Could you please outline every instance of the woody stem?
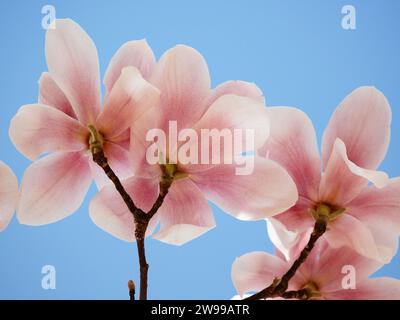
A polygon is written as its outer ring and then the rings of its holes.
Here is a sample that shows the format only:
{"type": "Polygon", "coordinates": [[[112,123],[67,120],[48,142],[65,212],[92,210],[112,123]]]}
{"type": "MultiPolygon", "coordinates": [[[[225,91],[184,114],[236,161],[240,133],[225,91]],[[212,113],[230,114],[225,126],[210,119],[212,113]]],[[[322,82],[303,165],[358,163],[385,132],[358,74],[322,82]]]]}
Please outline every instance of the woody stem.
{"type": "Polygon", "coordinates": [[[89,126],[89,130],[91,134],[90,143],[90,148],[94,162],[100,166],[108,177],[113,183],[116,189],[121,196],[132,215],[135,223],[135,235],[137,246],[140,269],[140,300],[147,300],[148,274],[148,270],[149,266],[146,259],[145,250],[145,236],[148,225],[151,219],[157,212],[164,200],[173,181],[173,177],[170,177],[164,170],[160,183],[160,191],[157,199],[150,210],[146,212],[137,207],[131,197],[128,193],[115,173],[109,165],[102,148],[102,144],[99,133],[97,131],[93,126],[89,126]]]}
{"type": "MultiPolygon", "coordinates": [[[[289,291],[291,293],[286,292],[289,282],[296,273],[299,268],[309,255],[318,239],[325,233],[327,226],[328,220],[327,216],[321,216],[316,219],[313,231],[307,244],[298,257],[289,269],[280,279],[276,279],[273,283],[261,291],[245,299],[246,300],[256,300],[269,298],[274,297],[289,297],[289,295],[294,295],[294,293],[289,291]]],[[[298,294],[303,294],[303,292],[299,292],[298,294]]]]}

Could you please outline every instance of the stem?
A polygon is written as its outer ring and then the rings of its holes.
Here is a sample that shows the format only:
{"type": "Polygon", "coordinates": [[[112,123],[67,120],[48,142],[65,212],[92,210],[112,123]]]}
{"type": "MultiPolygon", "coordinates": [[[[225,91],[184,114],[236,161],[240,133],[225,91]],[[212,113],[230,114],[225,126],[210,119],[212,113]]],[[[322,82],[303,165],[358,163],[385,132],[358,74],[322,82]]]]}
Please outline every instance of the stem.
{"type": "Polygon", "coordinates": [[[107,159],[104,154],[103,150],[97,149],[93,154],[93,161],[100,166],[108,177],[113,183],[116,189],[121,196],[130,211],[136,219],[139,216],[147,214],[137,207],[130,196],[125,189],[119,179],[115,173],[111,168],[108,163],[107,159]]]}
{"type": "Polygon", "coordinates": [[[146,259],[145,250],[145,234],[147,227],[148,221],[144,220],[136,221],[136,228],[135,233],[139,260],[140,268],[140,293],[139,300],[147,300],[148,276],[148,272],[149,266],[146,259]]]}
{"type": "MultiPolygon", "coordinates": [[[[317,240],[325,233],[328,221],[328,218],[325,216],[321,216],[316,219],[313,231],[307,244],[300,254],[298,258],[294,262],[288,271],[279,279],[275,279],[271,285],[259,292],[245,299],[246,300],[256,300],[263,299],[280,296],[284,296],[288,287],[288,283],[308,256],[313,248],[317,240]]],[[[290,291],[292,295],[293,292],[290,291]]]]}
{"type": "MultiPolygon", "coordinates": [[[[145,235],[150,220],[157,212],[164,200],[173,181],[173,175],[171,176],[163,166],[162,169],[162,176],[160,182],[160,190],[159,195],[149,212],[145,212],[137,207],[117,176],[114,171],[110,167],[102,149],[102,145],[98,140],[98,133],[94,127],[88,126],[91,133],[91,140],[90,142],[93,161],[100,166],[108,177],[114,184],[116,189],[121,196],[133,216],[135,224],[135,236],[137,244],[138,253],[140,268],[140,300],[147,300],[148,274],[148,270],[149,266],[146,259],[145,252],[145,235]]],[[[130,300],[134,299],[134,289],[133,291],[133,296],[130,289],[130,300]]]]}

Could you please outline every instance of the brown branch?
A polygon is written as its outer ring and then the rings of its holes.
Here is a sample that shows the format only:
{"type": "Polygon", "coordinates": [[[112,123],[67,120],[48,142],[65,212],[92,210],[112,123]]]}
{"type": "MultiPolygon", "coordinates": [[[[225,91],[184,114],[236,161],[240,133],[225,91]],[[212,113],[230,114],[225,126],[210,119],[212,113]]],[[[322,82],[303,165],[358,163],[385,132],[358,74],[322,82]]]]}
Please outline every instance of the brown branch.
{"type": "MultiPolygon", "coordinates": [[[[173,175],[171,176],[165,168],[165,166],[161,166],[162,170],[162,174],[160,182],[160,188],[159,195],[149,212],[145,212],[136,206],[132,199],[123,186],[121,182],[115,173],[109,165],[101,146],[96,137],[97,133],[94,128],[91,128],[92,135],[91,150],[94,162],[100,166],[108,177],[113,183],[116,189],[121,196],[133,216],[135,224],[135,235],[137,246],[140,269],[140,300],[147,300],[148,276],[148,272],[149,266],[146,259],[145,250],[145,236],[148,225],[151,219],[157,212],[164,200],[173,181],[173,175]]],[[[130,290],[130,300],[134,299],[134,289],[133,291],[133,297],[130,290]]]]}
{"type": "Polygon", "coordinates": [[[289,282],[293,276],[294,276],[298,269],[306,259],[310,253],[314,246],[317,240],[325,233],[328,221],[327,216],[321,216],[316,220],[313,231],[307,244],[300,254],[298,258],[294,262],[288,271],[279,279],[275,279],[273,283],[269,286],[261,291],[251,296],[246,298],[245,300],[256,300],[282,296],[284,295],[288,287],[289,282]]]}
{"type": "Polygon", "coordinates": [[[148,224],[148,220],[136,220],[136,225],[135,234],[138,253],[140,269],[140,291],[139,300],[147,300],[148,276],[148,272],[149,266],[146,259],[145,250],[145,235],[147,228],[148,224]]]}
{"type": "Polygon", "coordinates": [[[121,196],[128,208],[135,218],[135,219],[140,216],[146,214],[142,210],[137,207],[130,196],[125,189],[117,176],[114,171],[110,167],[102,149],[97,149],[92,153],[93,157],[93,161],[100,166],[108,177],[113,183],[116,189],[121,196]]]}

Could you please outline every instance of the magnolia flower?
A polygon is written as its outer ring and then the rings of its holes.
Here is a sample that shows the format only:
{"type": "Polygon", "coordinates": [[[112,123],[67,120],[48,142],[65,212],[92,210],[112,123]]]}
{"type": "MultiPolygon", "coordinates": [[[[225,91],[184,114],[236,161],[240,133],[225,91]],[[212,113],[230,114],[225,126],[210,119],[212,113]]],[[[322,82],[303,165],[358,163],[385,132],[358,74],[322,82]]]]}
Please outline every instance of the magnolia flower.
{"type": "MultiPolygon", "coordinates": [[[[288,291],[306,290],[310,299],[325,299],[329,300],[350,299],[371,300],[400,299],[400,280],[386,277],[368,279],[370,275],[380,268],[382,264],[374,260],[366,258],[347,247],[333,249],[326,241],[322,240],[316,246],[294,276],[289,282],[288,291]]],[[[234,285],[239,295],[243,296],[245,292],[259,292],[288,270],[293,261],[286,261],[278,250],[276,256],[263,252],[254,252],[243,255],[234,261],[231,274],[234,285]]]]}
{"type": "Polygon", "coordinates": [[[0,160],[0,231],[4,230],[10,222],[15,209],[18,197],[18,182],[16,177],[10,168],[2,162],[0,160]]]}
{"type": "Polygon", "coordinates": [[[287,258],[303,248],[297,244],[304,239],[304,234],[312,229],[316,216],[324,214],[329,216],[328,230],[324,237],[332,247],[337,248],[344,246],[350,247],[360,254],[370,258],[386,262],[390,261],[397,250],[398,237],[400,232],[400,178],[391,179],[383,172],[375,171],[384,158],[389,143],[390,135],[391,109],[384,95],[373,87],[362,87],[357,89],[344,99],[334,113],[324,134],[322,144],[322,157],[323,173],[321,177],[321,160],[317,149],[316,136],[311,122],[305,114],[297,109],[283,107],[267,108],[271,119],[271,135],[262,151],[267,157],[280,163],[289,173],[295,182],[299,193],[299,199],[295,206],[271,219],[268,227],[271,239],[287,258]]]}
{"type": "MultiPolygon", "coordinates": [[[[156,64],[152,65],[153,70],[148,80],[161,91],[160,104],[151,113],[147,113],[131,126],[131,150],[132,164],[135,176],[122,182],[138,207],[147,212],[155,201],[159,193],[159,183],[162,172],[160,164],[149,163],[148,152],[154,145],[154,141],[145,138],[150,129],[158,128],[166,134],[167,146],[159,145],[159,156],[167,156],[185,145],[189,151],[195,139],[190,142],[174,142],[169,131],[171,121],[175,122],[178,131],[189,128],[194,136],[200,136],[201,129],[233,130],[237,129],[250,130],[255,133],[253,151],[262,146],[268,136],[269,128],[264,99],[261,92],[254,84],[238,81],[227,82],[214,89],[210,89],[210,78],[206,62],[200,54],[190,47],[179,45],[167,51],[156,64]]],[[[237,164],[193,163],[181,163],[180,158],[174,163],[167,158],[166,170],[175,178],[158,213],[151,221],[149,228],[150,233],[159,221],[161,226],[154,238],[169,244],[180,245],[197,237],[214,227],[215,223],[208,199],[230,214],[240,219],[247,220],[261,219],[281,212],[293,205],[297,199],[297,191],[287,172],[274,162],[258,156],[254,159],[254,169],[251,175],[236,175],[237,164]]],[[[98,226],[118,238],[127,241],[134,241],[134,222],[122,199],[112,186],[107,186],[96,195],[90,206],[90,216],[98,226]]],[[[129,64],[129,57],[133,55],[130,44],[122,46],[111,63],[121,68],[129,64]]],[[[208,146],[199,146],[195,154],[210,151],[208,146]]],[[[222,154],[226,151],[223,144],[216,150],[222,154]]],[[[152,56],[150,48],[147,55],[152,56]]]]}
{"type": "Polygon", "coordinates": [[[131,44],[136,50],[136,54],[130,57],[130,67],[122,70],[110,64],[105,76],[106,93],[103,111],[101,107],[101,94],[99,80],[99,65],[96,47],[87,34],[72,20],[57,20],[55,27],[47,30],[45,49],[49,72],[42,75],[39,82],[40,89],[39,104],[23,105],[12,120],[9,132],[11,138],[17,149],[27,157],[34,161],[24,174],[21,185],[21,196],[17,212],[17,217],[21,223],[32,225],[40,225],[58,221],[73,213],[81,204],[93,179],[101,186],[107,178],[100,168],[91,159],[89,141],[94,134],[101,141],[103,149],[111,165],[120,177],[131,176],[129,161],[129,125],[146,110],[157,103],[159,96],[158,90],[145,81],[142,75],[146,75],[152,63],[152,57],[147,54],[145,42],[139,41],[131,44]],[[49,154],[40,158],[41,154],[49,154]]]}

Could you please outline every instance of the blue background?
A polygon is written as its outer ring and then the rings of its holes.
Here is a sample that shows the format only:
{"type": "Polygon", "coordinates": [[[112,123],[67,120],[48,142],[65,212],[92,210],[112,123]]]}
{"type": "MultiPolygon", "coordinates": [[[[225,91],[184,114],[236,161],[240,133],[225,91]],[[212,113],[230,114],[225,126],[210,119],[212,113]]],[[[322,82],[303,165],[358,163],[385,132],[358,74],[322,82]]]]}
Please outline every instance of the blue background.
{"type": "MultiPolygon", "coordinates": [[[[208,63],[214,86],[231,78],[256,82],[266,95],[268,105],[285,105],[301,107],[314,122],[319,138],[337,104],[351,91],[360,85],[373,85],[384,92],[391,104],[393,112],[392,138],[389,150],[381,168],[392,176],[399,176],[400,128],[400,48],[399,44],[400,18],[400,1],[357,0],[335,1],[306,0],[246,1],[176,1],[1,1],[0,20],[1,49],[0,54],[0,159],[9,164],[20,178],[30,162],[15,150],[8,136],[9,121],[21,105],[37,101],[37,79],[46,68],[44,54],[44,31],[41,26],[41,7],[47,3],[55,6],[58,18],[70,17],[80,24],[94,40],[99,52],[102,76],[113,53],[127,40],[146,38],[158,58],[166,49],[180,43],[193,46],[203,54],[208,63]],[[341,29],[341,7],[347,4],[353,4],[357,11],[357,28],[354,32],[341,29]]],[[[61,222],[41,227],[30,227],[19,225],[15,217],[6,230],[0,234],[0,298],[36,298],[40,299],[83,298],[127,298],[127,279],[138,279],[136,245],[119,241],[96,227],[88,216],[88,203],[96,191],[93,185],[80,210],[61,222]],[[55,265],[57,272],[57,290],[43,290],[41,286],[41,267],[46,264],[55,265]]],[[[240,222],[213,207],[218,227],[183,247],[170,246],[151,239],[146,242],[150,269],[150,298],[159,299],[176,298],[223,299],[232,297],[235,293],[229,274],[234,258],[250,251],[263,250],[272,251],[264,222],[240,222]]],[[[391,263],[377,273],[400,278],[399,253],[391,263]]]]}

